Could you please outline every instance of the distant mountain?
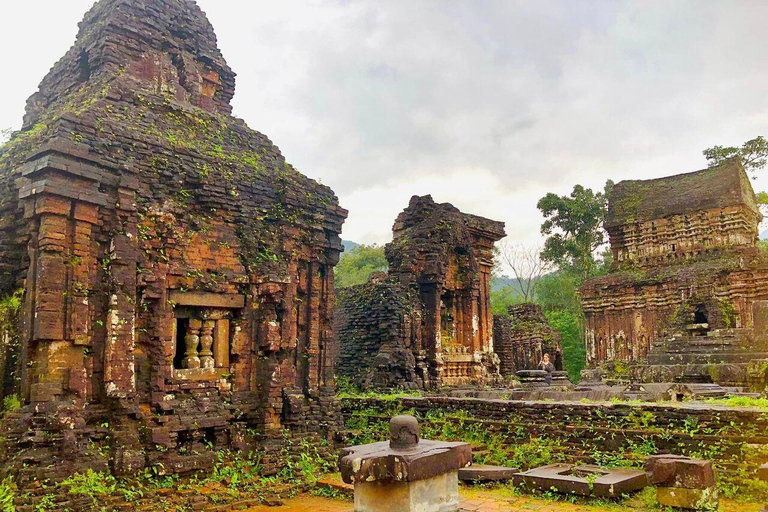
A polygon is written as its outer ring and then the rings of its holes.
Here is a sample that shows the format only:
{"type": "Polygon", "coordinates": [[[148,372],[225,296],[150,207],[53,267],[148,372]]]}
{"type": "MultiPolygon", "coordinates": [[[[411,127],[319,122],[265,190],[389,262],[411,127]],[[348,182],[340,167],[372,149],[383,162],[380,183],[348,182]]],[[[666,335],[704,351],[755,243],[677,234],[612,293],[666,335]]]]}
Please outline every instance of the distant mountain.
{"type": "Polygon", "coordinates": [[[342,240],[342,244],[344,248],[344,252],[347,253],[354,248],[361,245],[355,242],[346,240],[342,240]]]}

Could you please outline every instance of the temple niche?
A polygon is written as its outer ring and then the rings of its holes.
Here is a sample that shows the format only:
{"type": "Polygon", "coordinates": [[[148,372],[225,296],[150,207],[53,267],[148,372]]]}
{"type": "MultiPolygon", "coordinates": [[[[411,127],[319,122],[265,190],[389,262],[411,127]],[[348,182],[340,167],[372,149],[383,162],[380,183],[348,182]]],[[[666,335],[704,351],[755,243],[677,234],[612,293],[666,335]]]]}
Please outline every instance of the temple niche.
{"type": "Polygon", "coordinates": [[[499,382],[498,359],[493,350],[493,327],[490,306],[490,278],[493,262],[493,244],[505,236],[503,223],[464,213],[447,203],[435,203],[431,196],[414,196],[405,210],[397,217],[393,229],[393,241],[385,247],[389,268],[388,275],[376,278],[371,282],[341,292],[337,310],[337,329],[340,346],[338,373],[354,379],[358,384],[395,383],[384,387],[434,388],[443,386],[484,385],[499,382]],[[396,376],[407,376],[401,382],[396,376]]]}
{"type": "Polygon", "coordinates": [[[714,168],[652,180],[623,181],[615,185],[609,196],[609,207],[606,222],[613,258],[613,266],[610,274],[587,281],[580,290],[586,323],[588,378],[600,377],[607,362],[614,368],[627,368],[631,379],[642,382],[696,381],[738,386],[747,384],[748,363],[768,357],[768,346],[761,314],[768,298],[768,258],[757,246],[759,224],[762,218],[748,177],[738,160],[730,160],[714,168]]]}
{"type": "Polygon", "coordinates": [[[524,303],[508,306],[508,315],[493,315],[494,345],[495,351],[500,359],[502,377],[514,377],[519,370],[538,370],[544,354],[548,354],[555,370],[559,372],[564,370],[560,333],[551,327],[543,313],[540,305],[532,303],[524,303]]]}
{"type": "Polygon", "coordinates": [[[266,472],[277,470],[286,452],[283,435],[329,441],[342,426],[334,401],[333,268],[342,249],[339,236],[346,213],[331,190],[297,172],[268,138],[230,115],[236,77],[218,50],[214,30],[199,7],[191,0],[101,0],[85,15],[75,44],[51,70],[29,100],[22,130],[1,150],[0,171],[0,294],[20,305],[2,318],[6,338],[17,340],[3,349],[3,395],[18,394],[24,407],[5,416],[2,425],[5,442],[4,467],[24,481],[62,478],[87,467],[129,474],[152,463],[167,473],[183,473],[212,465],[215,449],[228,447],[261,451],[266,472]]]}

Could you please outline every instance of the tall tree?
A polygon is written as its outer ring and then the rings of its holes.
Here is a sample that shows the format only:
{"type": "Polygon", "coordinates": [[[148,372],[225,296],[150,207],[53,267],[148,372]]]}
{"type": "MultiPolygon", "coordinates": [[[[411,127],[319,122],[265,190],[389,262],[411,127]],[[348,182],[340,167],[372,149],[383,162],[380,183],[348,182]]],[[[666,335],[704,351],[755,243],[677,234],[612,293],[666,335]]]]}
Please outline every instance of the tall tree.
{"type": "Polygon", "coordinates": [[[603,226],[607,207],[607,195],[614,182],[608,180],[604,192],[596,192],[577,184],[569,196],[559,196],[553,193],[547,193],[537,204],[545,219],[541,226],[541,233],[547,236],[541,258],[562,268],[569,267],[577,268],[583,279],[588,278],[596,268],[595,253],[605,242],[606,236],[603,226]]]}
{"type": "Polygon", "coordinates": [[[375,245],[359,245],[344,253],[335,268],[334,272],[335,286],[341,288],[355,285],[365,283],[373,271],[386,271],[388,267],[384,252],[384,247],[381,246],[375,245]]]}
{"type": "Polygon", "coordinates": [[[524,302],[529,302],[534,300],[538,283],[541,276],[553,270],[552,262],[542,258],[542,248],[538,246],[529,247],[522,244],[513,244],[503,240],[498,246],[499,266],[504,270],[510,271],[514,278],[514,287],[524,302]]]}
{"type": "Polygon", "coordinates": [[[747,172],[751,173],[754,179],[756,172],[767,166],[768,160],[768,142],[762,135],[747,141],[740,147],[734,147],[714,146],[703,151],[705,157],[709,163],[709,167],[717,166],[725,160],[734,157],[738,157],[747,172]]]}

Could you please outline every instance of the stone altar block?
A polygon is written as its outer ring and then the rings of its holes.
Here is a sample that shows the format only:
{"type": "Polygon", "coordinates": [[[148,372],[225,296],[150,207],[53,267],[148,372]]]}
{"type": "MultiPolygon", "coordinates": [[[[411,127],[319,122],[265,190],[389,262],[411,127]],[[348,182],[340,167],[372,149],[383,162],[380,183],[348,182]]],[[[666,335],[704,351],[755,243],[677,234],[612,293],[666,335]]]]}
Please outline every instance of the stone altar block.
{"type": "Polygon", "coordinates": [[[645,462],[645,468],[651,483],[657,486],[657,499],[660,505],[698,510],[716,507],[718,502],[717,483],[716,475],[712,461],[669,454],[661,454],[648,457],[645,462]]]}
{"type": "Polygon", "coordinates": [[[471,447],[469,443],[420,440],[418,421],[413,416],[395,416],[390,422],[390,441],[345,448],[341,453],[339,465],[343,482],[354,484],[354,500],[355,512],[457,512],[459,508],[458,481],[458,470],[469,465],[472,459],[471,447]]]}

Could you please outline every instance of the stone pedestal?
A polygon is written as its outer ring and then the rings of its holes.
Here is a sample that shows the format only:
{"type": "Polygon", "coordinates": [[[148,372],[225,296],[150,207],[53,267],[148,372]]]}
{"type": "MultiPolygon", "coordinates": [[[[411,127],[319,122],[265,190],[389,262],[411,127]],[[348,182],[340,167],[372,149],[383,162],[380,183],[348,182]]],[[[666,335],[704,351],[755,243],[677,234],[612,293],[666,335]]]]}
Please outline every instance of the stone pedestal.
{"type": "Polygon", "coordinates": [[[383,511],[396,512],[419,511],[442,512],[456,512],[459,508],[458,477],[456,470],[429,478],[412,482],[362,482],[355,484],[354,500],[355,512],[379,512],[383,511]]]}
{"type": "Polygon", "coordinates": [[[547,372],[543,370],[521,370],[516,372],[516,376],[520,383],[521,387],[526,388],[548,387],[550,385],[546,383],[547,372]]]}
{"type": "Polygon", "coordinates": [[[420,440],[418,423],[413,416],[397,416],[390,421],[390,441],[346,448],[342,451],[339,465],[343,482],[354,484],[354,494],[355,512],[457,512],[459,508],[458,481],[458,469],[468,466],[472,459],[471,446],[467,443],[420,440]]]}

